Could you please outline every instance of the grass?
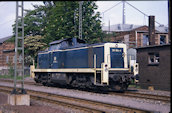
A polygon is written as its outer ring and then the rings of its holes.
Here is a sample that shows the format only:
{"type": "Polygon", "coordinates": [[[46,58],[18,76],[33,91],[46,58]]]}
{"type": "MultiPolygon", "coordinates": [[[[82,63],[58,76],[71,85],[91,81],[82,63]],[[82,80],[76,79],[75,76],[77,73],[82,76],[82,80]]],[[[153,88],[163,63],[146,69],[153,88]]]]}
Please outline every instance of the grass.
{"type": "Polygon", "coordinates": [[[131,88],[142,88],[138,85],[140,84],[136,85],[137,84],[133,81],[135,80],[132,80],[130,85],[128,86],[131,88]]]}
{"type": "MultiPolygon", "coordinates": [[[[6,79],[14,79],[14,76],[8,75],[0,75],[0,79],[3,79],[1,78],[6,79]]],[[[21,80],[22,78],[22,76],[16,76],[17,81],[18,80],[21,80]]],[[[24,75],[24,78],[29,77],[31,76],[29,75],[24,75]]]]}
{"type": "Polygon", "coordinates": [[[128,86],[130,87],[128,88],[136,88],[140,89],[141,87],[138,85],[132,84],[128,86]]]}

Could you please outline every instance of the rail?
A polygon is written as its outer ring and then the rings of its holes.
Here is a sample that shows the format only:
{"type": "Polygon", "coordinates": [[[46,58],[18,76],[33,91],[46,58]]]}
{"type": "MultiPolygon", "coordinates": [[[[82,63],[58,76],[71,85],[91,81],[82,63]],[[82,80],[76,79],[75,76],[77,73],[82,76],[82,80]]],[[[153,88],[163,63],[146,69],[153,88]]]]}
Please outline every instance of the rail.
{"type": "MultiPolygon", "coordinates": [[[[30,90],[27,89],[27,93],[30,95],[31,99],[41,101],[48,103],[55,104],[70,108],[75,109],[86,112],[101,113],[120,112],[135,113],[152,113],[152,111],[148,111],[139,109],[126,107],[118,105],[96,101],[84,99],[73,97],[72,97],[61,95],[38,91],[30,90]]],[[[12,87],[6,86],[0,86],[0,91],[3,92],[10,93],[12,89],[12,87]]]]}

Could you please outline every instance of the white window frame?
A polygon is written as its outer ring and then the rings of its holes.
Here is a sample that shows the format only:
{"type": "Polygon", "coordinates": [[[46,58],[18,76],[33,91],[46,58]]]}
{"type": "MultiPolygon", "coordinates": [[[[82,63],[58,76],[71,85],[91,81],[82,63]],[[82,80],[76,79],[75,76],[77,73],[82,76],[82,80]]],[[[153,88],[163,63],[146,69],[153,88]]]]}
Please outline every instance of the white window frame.
{"type": "Polygon", "coordinates": [[[8,65],[9,61],[9,56],[6,56],[6,62],[8,65]]]}
{"type": "Polygon", "coordinates": [[[166,38],[167,38],[166,35],[160,35],[159,42],[160,45],[163,44],[166,44],[167,43],[166,38]],[[161,36],[165,37],[164,38],[164,42],[162,43],[161,42],[161,36]]]}
{"type": "Polygon", "coordinates": [[[149,56],[148,59],[148,64],[159,64],[159,57],[160,59],[159,53],[155,52],[156,53],[149,53],[148,56],[149,56]],[[151,59],[152,59],[152,60],[151,61],[151,59]]]}

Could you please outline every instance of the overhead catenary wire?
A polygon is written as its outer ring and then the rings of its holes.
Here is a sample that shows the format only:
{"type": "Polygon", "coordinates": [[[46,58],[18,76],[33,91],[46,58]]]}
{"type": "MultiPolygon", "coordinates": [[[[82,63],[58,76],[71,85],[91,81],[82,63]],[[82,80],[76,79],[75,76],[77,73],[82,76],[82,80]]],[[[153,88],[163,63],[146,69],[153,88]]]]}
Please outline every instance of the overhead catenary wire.
{"type": "Polygon", "coordinates": [[[1,8],[3,6],[8,3],[4,3],[0,5],[1,8]]]}
{"type": "MultiPolygon", "coordinates": [[[[146,14],[137,8],[126,1],[124,2],[126,3],[130,6],[134,8],[136,10],[143,14],[144,16],[148,17],[150,16],[146,14]]],[[[110,10],[118,5],[124,1],[120,1],[122,2],[119,2],[113,6],[106,10],[102,12],[103,16],[104,19],[104,13],[110,10]]],[[[154,22],[160,25],[163,25],[161,24],[160,23],[156,21],[154,22]]]]}
{"type": "Polygon", "coordinates": [[[115,7],[121,3],[123,2],[120,2],[116,4],[103,12],[102,11],[103,14],[111,9],[115,7]]]}
{"type": "MultiPolygon", "coordinates": [[[[126,3],[141,13],[145,16],[149,17],[149,16],[134,6],[127,2],[126,3]]],[[[160,22],[155,21],[157,24],[161,25],[163,24],[158,23],[160,22]]]]}
{"type": "Polygon", "coordinates": [[[101,13],[102,15],[103,13],[103,21],[104,19],[104,13],[110,10],[115,7],[121,3],[123,2],[118,2],[118,3],[108,9],[101,13]]]}

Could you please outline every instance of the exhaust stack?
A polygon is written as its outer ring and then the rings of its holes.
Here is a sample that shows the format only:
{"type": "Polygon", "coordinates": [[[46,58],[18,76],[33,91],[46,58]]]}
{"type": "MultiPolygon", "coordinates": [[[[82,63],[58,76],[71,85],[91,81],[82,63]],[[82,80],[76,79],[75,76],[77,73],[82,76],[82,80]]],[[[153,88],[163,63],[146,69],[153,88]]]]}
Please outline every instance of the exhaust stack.
{"type": "Polygon", "coordinates": [[[148,27],[149,31],[149,45],[155,45],[155,16],[149,16],[149,29],[148,27]]]}

